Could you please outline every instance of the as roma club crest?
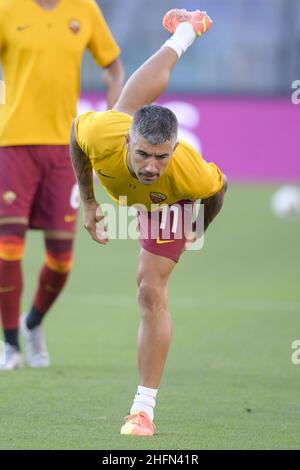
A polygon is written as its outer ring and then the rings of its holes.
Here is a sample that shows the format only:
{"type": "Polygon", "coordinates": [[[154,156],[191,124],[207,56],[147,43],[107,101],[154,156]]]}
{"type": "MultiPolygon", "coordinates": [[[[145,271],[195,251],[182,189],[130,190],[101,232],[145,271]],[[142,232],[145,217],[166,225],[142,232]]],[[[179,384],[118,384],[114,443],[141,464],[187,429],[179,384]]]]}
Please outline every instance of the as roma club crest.
{"type": "Polygon", "coordinates": [[[79,21],[74,19],[69,21],[69,27],[74,34],[78,34],[80,30],[80,28],[81,26],[79,21]]]}
{"type": "Polygon", "coordinates": [[[17,197],[15,192],[11,191],[6,191],[2,196],[4,201],[9,205],[10,205],[15,201],[16,197],[17,197]]]}
{"type": "Polygon", "coordinates": [[[157,192],[151,192],[150,194],[150,198],[153,203],[158,204],[162,202],[167,199],[167,196],[161,193],[157,192]]]}

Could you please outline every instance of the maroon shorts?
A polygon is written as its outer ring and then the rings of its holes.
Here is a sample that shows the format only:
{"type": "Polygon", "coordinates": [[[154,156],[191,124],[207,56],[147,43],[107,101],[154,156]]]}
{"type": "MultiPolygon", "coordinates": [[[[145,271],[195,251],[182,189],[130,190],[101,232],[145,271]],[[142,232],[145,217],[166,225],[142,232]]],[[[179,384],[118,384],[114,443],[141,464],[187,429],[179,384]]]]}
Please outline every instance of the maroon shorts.
{"type": "Polygon", "coordinates": [[[154,254],[165,257],[177,262],[185,249],[185,245],[191,232],[192,226],[193,211],[194,201],[182,200],[171,206],[165,205],[157,211],[152,213],[139,211],[138,214],[139,229],[141,234],[140,241],[142,248],[154,254]]]}
{"type": "Polygon", "coordinates": [[[79,195],[75,177],[70,160],[68,145],[31,145],[29,146],[18,146],[0,147],[0,218],[7,217],[26,217],[30,228],[49,230],[54,230],[74,232],[76,227],[77,210],[79,206],[79,195]]]}

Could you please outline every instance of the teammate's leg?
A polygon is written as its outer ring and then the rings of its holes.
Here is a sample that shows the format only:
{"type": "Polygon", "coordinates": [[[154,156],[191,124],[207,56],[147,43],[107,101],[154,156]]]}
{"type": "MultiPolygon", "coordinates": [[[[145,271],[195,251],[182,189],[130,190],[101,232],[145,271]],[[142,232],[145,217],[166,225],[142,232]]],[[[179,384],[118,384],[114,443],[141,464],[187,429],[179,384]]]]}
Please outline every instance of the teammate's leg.
{"type": "Polygon", "coordinates": [[[168,282],[170,275],[176,264],[173,260],[153,254],[143,249],[142,248],[139,258],[137,279],[138,287],[138,298],[141,314],[141,318],[138,335],[138,356],[139,386],[130,413],[136,421],[135,413],[141,413],[141,420],[138,426],[134,425],[130,418],[122,428],[121,434],[152,435],[154,431],[152,422],[153,418],[153,412],[158,387],[160,383],[171,341],[172,331],[172,327],[170,315],[168,310],[167,297],[168,282]]]}
{"type": "Polygon", "coordinates": [[[10,146],[8,147],[0,147],[0,271],[0,307],[6,352],[5,363],[2,369],[14,369],[22,366],[22,358],[19,351],[18,329],[19,325],[20,305],[23,281],[22,270],[22,263],[25,241],[25,234],[29,224],[29,215],[31,211],[31,206],[38,183],[39,173],[34,163],[28,146],[10,146]]]}
{"type": "Polygon", "coordinates": [[[171,27],[167,27],[168,30],[174,32],[173,36],[163,45],[161,49],[157,52],[132,75],[126,84],[119,99],[114,107],[116,110],[130,114],[134,114],[139,107],[153,102],[162,94],[168,84],[171,72],[174,66],[181,55],[194,41],[201,25],[202,33],[207,31],[211,23],[211,21],[205,13],[201,13],[201,18],[207,19],[207,27],[203,30],[203,25],[195,22],[195,16],[199,16],[200,12],[185,15],[181,10],[173,10],[174,13],[170,15],[172,21],[169,21],[171,27]]]}
{"type": "Polygon", "coordinates": [[[32,305],[27,315],[22,317],[21,324],[22,333],[25,339],[25,352],[27,363],[32,367],[46,367],[50,365],[50,360],[41,326],[42,322],[50,308],[63,289],[69,276],[73,258],[73,250],[74,234],[67,232],[54,231],[52,232],[45,232],[45,242],[46,254],[45,261],[41,269],[37,289],[35,293],[32,305]]]}
{"type": "Polygon", "coordinates": [[[23,366],[23,361],[20,352],[18,333],[20,310],[20,303],[23,285],[22,266],[22,260],[24,252],[26,225],[23,218],[11,218],[8,217],[0,219],[0,308],[2,324],[6,349],[6,360],[3,369],[15,369],[23,366]]]}
{"type": "Polygon", "coordinates": [[[55,300],[63,288],[67,280],[71,267],[73,259],[73,250],[74,234],[67,232],[45,232],[45,242],[46,254],[45,261],[41,269],[40,274],[38,287],[34,297],[32,306],[27,317],[27,328],[32,329],[39,325],[55,300]]]}
{"type": "Polygon", "coordinates": [[[75,179],[70,160],[68,146],[39,146],[34,149],[38,163],[42,160],[44,167],[44,178],[36,195],[30,221],[32,227],[42,229],[45,237],[45,260],[41,269],[37,287],[32,304],[27,314],[22,317],[21,324],[21,330],[25,339],[25,348],[26,360],[31,367],[45,367],[49,365],[50,361],[42,329],[42,322],[51,307],[62,291],[70,272],[73,258],[73,244],[75,236],[78,201],[75,179]]]}

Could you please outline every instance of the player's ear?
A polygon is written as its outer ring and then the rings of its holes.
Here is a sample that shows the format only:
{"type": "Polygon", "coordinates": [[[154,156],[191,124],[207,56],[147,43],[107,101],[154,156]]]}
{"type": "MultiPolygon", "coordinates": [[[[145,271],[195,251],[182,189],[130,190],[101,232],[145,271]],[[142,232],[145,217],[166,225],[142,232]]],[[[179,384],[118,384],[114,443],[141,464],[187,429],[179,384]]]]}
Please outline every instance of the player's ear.
{"type": "Polygon", "coordinates": [[[173,149],[173,151],[174,153],[176,149],[179,144],[179,142],[177,141],[173,149]]]}

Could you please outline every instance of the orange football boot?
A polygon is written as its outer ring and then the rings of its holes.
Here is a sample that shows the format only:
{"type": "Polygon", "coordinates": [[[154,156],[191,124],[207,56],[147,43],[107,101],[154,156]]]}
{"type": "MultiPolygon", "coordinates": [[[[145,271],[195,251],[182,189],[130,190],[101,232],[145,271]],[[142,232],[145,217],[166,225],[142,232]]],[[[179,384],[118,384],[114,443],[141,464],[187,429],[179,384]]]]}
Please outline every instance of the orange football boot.
{"type": "Polygon", "coordinates": [[[125,423],[121,429],[121,435],[145,436],[153,436],[155,432],[155,426],[150,419],[146,412],[141,411],[131,414],[124,418],[125,423]]]}
{"type": "Polygon", "coordinates": [[[184,9],[172,9],[166,13],[163,19],[163,27],[168,31],[173,34],[177,28],[180,23],[184,22],[188,22],[192,24],[194,30],[196,35],[200,36],[209,30],[212,24],[212,21],[205,11],[201,11],[197,10],[192,12],[190,12],[184,9]]]}

